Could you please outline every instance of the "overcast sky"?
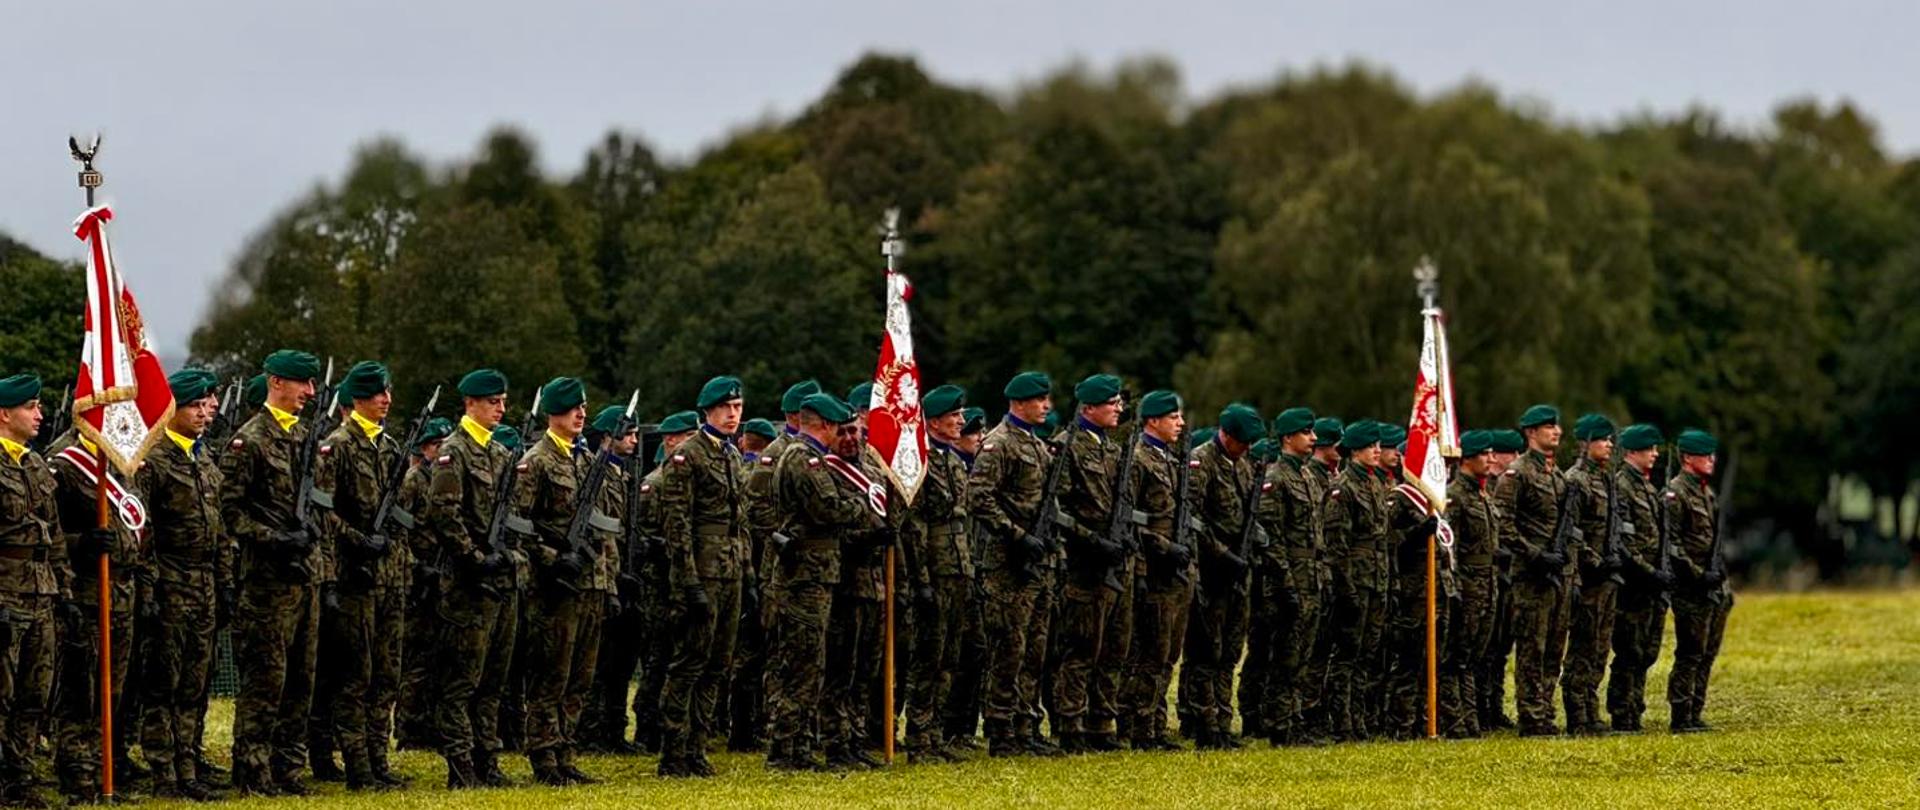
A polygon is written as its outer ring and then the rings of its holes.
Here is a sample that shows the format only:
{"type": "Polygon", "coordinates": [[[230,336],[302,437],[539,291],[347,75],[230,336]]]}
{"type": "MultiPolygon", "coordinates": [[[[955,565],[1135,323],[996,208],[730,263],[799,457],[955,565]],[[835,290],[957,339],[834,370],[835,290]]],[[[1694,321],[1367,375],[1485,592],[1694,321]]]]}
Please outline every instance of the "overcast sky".
{"type": "Polygon", "coordinates": [[[328,0],[302,4],[250,2],[93,2],[26,0],[0,13],[0,231],[62,258],[81,255],[67,225],[83,205],[63,143],[67,133],[104,130],[105,201],[116,203],[116,253],[163,353],[178,357],[209,293],[249,233],[297,195],[340,174],[357,144],[377,134],[396,135],[417,152],[442,162],[468,154],[493,124],[516,123],[536,136],[549,172],[571,172],[587,148],[612,127],[639,133],[672,157],[688,157],[741,123],[798,111],[865,50],[908,52],[942,80],[1007,89],[1077,58],[1102,70],[1129,56],[1164,53],[1180,65],[1191,96],[1270,78],[1281,71],[1364,58],[1429,94],[1474,77],[1543,103],[1568,120],[1602,123],[1640,110],[1673,111],[1700,102],[1754,126],[1784,97],[1851,98],[1880,121],[1886,144],[1904,155],[1920,151],[1919,5],[1911,2],[1588,2],[1351,1],[1150,3],[1137,0],[988,2],[637,2],[328,0]]]}

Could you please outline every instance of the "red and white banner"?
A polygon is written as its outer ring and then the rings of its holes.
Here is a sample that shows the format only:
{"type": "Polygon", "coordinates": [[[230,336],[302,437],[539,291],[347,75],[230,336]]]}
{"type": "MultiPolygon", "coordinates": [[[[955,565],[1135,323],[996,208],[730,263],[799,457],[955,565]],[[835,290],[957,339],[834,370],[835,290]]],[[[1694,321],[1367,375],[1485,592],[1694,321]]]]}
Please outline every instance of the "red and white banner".
{"type": "Polygon", "coordinates": [[[1437,307],[1423,309],[1424,334],[1406,448],[1403,458],[1404,489],[1414,489],[1408,495],[1416,504],[1427,508],[1430,514],[1443,514],[1446,507],[1447,475],[1445,459],[1459,455],[1453,391],[1442,311],[1437,307]]]}
{"type": "Polygon", "coordinates": [[[75,237],[87,243],[87,304],[79,373],[72,406],[77,431],[98,446],[109,462],[125,476],[133,476],[145,454],[163,435],[161,428],[172,415],[175,405],[164,369],[148,345],[140,312],[115,263],[107,234],[107,225],[114,213],[105,205],[86,210],[74,223],[75,237]]]}
{"type": "MultiPolygon", "coordinates": [[[[109,500],[114,506],[126,528],[138,533],[147,525],[147,511],[145,505],[136,494],[126,488],[117,477],[109,473],[106,479],[106,489],[109,500]]],[[[72,465],[89,485],[99,485],[99,470],[97,458],[77,444],[66,447],[55,457],[72,465]]]]}
{"type": "Polygon", "coordinates": [[[925,477],[928,449],[920,402],[920,378],[914,351],[908,302],[913,292],[912,285],[904,275],[888,270],[885,328],[875,376],[867,422],[868,442],[880,455],[894,484],[910,506],[925,477]]]}
{"type": "Polygon", "coordinates": [[[866,497],[867,504],[876,516],[883,518],[887,517],[887,495],[885,486],[872,480],[855,464],[851,463],[837,455],[829,453],[822,457],[823,462],[835,473],[866,497]]]}

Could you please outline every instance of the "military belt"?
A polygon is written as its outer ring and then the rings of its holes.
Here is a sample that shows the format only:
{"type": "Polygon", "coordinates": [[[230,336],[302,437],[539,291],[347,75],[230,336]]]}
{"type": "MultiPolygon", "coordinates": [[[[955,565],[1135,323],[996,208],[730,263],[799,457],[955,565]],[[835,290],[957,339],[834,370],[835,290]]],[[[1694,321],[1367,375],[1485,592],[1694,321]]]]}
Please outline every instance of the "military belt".
{"type": "Polygon", "coordinates": [[[1163,519],[1149,519],[1144,526],[1150,531],[1165,533],[1171,533],[1174,523],[1171,518],[1165,518],[1163,519]]]}
{"type": "Polygon", "coordinates": [[[813,536],[797,538],[790,545],[790,549],[799,552],[822,552],[836,550],[840,543],[832,536],[813,536]]]}
{"type": "Polygon", "coordinates": [[[1485,554],[1463,555],[1458,558],[1458,562],[1463,565],[1482,566],[1490,566],[1495,562],[1494,554],[1485,554]]]}
{"type": "Polygon", "coordinates": [[[951,521],[951,522],[930,527],[930,536],[938,538],[950,537],[964,534],[965,528],[964,521],[951,521]]]}
{"type": "Polygon", "coordinates": [[[720,538],[728,538],[732,537],[731,525],[723,523],[711,523],[694,526],[694,534],[699,537],[720,538]]]}
{"type": "Polygon", "coordinates": [[[1317,556],[1314,550],[1309,548],[1289,548],[1285,550],[1285,557],[1292,560],[1313,560],[1317,556]]]}
{"type": "Polygon", "coordinates": [[[1358,557],[1375,558],[1385,556],[1381,550],[1370,547],[1361,546],[1350,547],[1347,551],[1347,556],[1352,557],[1358,557]]]}
{"type": "Polygon", "coordinates": [[[49,546],[0,546],[0,558],[19,560],[28,560],[36,562],[44,562],[50,559],[49,546]]]}
{"type": "Polygon", "coordinates": [[[214,561],[216,554],[215,549],[208,547],[186,547],[182,548],[169,548],[155,552],[160,557],[185,562],[200,563],[214,561]]]}
{"type": "Polygon", "coordinates": [[[599,531],[612,533],[621,531],[621,525],[619,521],[596,509],[589,515],[588,522],[592,528],[599,531]]]}

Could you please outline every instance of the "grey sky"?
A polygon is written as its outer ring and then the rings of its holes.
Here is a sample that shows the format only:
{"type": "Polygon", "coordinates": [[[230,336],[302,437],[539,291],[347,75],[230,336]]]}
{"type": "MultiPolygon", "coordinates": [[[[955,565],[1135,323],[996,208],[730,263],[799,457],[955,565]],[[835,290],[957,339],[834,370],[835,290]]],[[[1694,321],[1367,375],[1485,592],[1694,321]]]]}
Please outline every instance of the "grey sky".
{"type": "Polygon", "coordinates": [[[741,123],[800,110],[847,64],[868,48],[913,53],[941,79],[1005,89],[1077,58],[1103,69],[1128,56],[1159,53],[1177,60],[1192,96],[1271,77],[1281,70],[1361,58],[1389,69],[1424,93],[1477,77],[1578,121],[1606,121],[1642,109],[1671,111],[1699,101],[1743,124],[1759,124],[1773,105],[1788,96],[1851,97],[1880,121],[1887,144],[1905,155],[1920,149],[1920,55],[1909,39],[1920,26],[1920,6],[1910,2],[1506,2],[1085,2],[676,2],[672,3],[343,0],[297,4],[265,2],[47,2],[9,3],[0,27],[0,230],[60,257],[81,255],[67,228],[82,203],[63,144],[67,133],[104,129],[105,200],[116,203],[115,248],[163,352],[180,353],[209,291],[245,238],[277,208],[343,170],[355,144],[377,134],[396,134],[414,151],[442,162],[468,154],[491,125],[514,122],[537,137],[549,172],[571,172],[589,146],[612,127],[639,133],[673,157],[688,157],[741,123]]]}

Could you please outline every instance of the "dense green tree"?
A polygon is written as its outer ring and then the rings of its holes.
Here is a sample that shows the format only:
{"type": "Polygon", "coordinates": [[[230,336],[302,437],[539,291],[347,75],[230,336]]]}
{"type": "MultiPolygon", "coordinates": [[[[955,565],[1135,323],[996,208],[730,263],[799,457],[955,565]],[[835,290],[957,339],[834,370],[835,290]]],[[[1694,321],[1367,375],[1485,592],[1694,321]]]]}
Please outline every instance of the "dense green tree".
{"type": "Polygon", "coordinates": [[[57,262],[0,233],[0,288],[7,292],[0,296],[0,376],[29,372],[40,377],[49,390],[48,407],[54,407],[52,397],[75,380],[82,336],[86,289],[84,270],[79,264],[57,262]]]}

